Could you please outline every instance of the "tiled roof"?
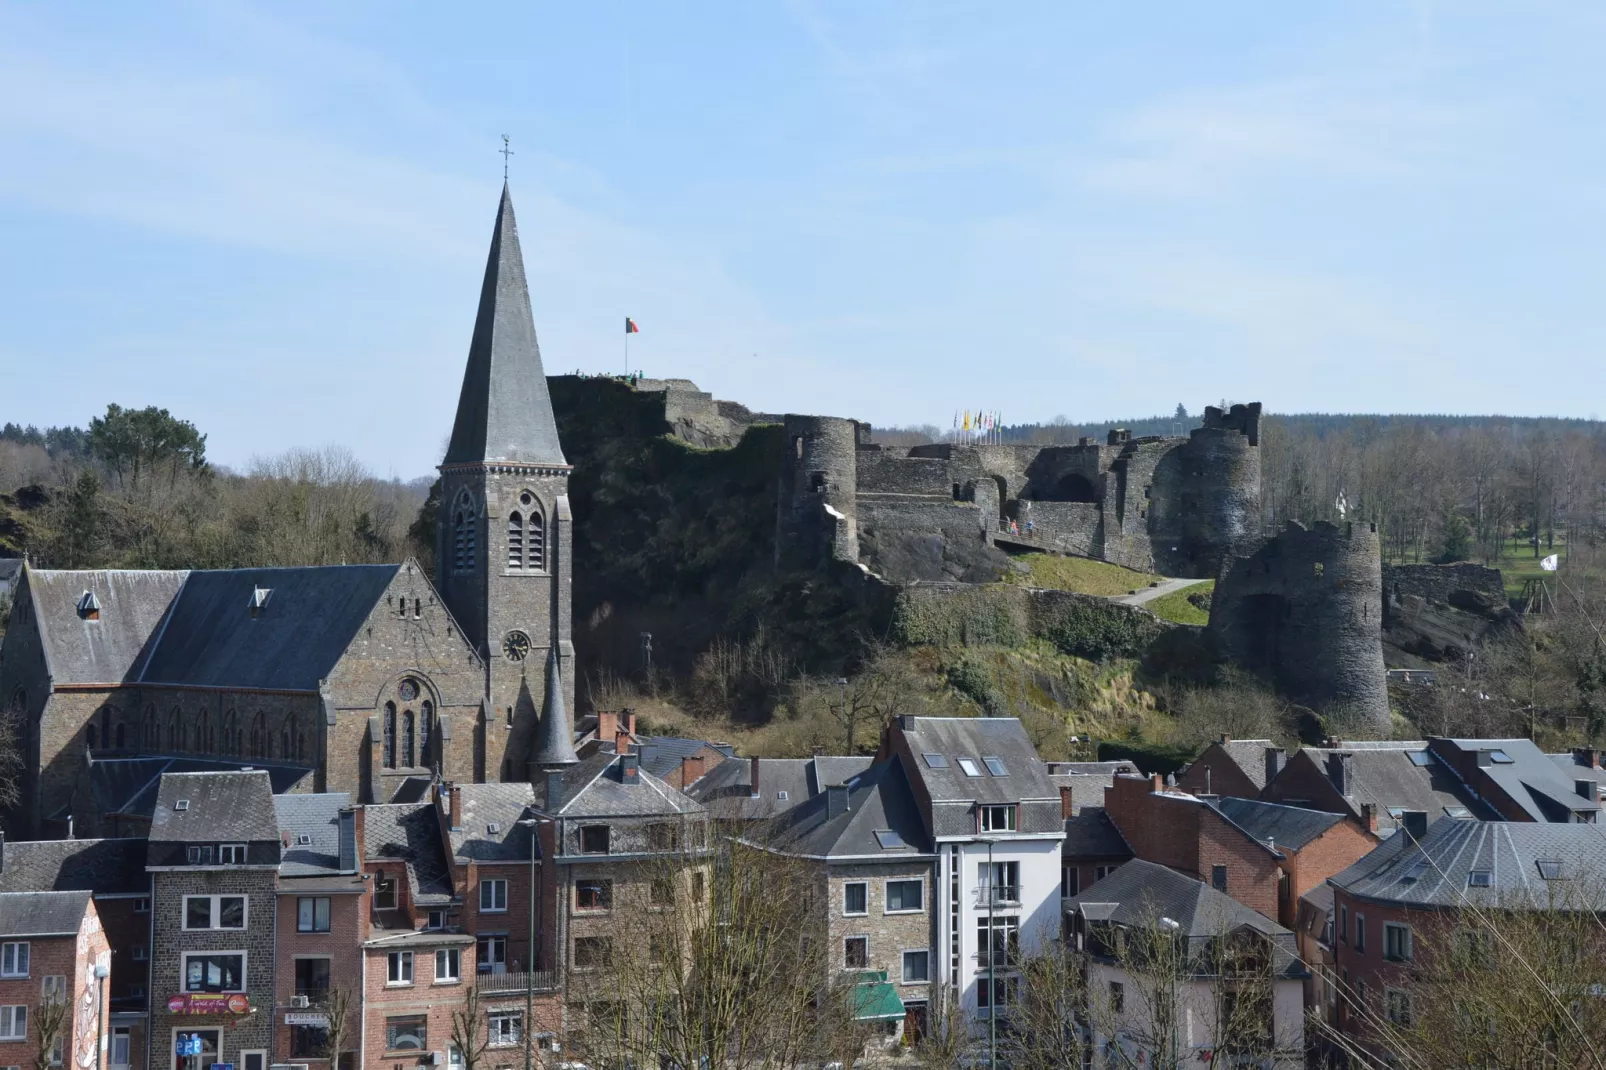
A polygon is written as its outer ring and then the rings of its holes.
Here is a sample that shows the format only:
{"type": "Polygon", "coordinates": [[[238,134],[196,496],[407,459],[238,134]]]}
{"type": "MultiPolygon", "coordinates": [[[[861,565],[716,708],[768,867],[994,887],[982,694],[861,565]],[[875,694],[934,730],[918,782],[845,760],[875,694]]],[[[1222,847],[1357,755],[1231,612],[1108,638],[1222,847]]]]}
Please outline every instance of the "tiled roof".
{"type": "Polygon", "coordinates": [[[869,757],[819,756],[809,759],[736,758],[719,763],[686,790],[686,794],[707,806],[714,817],[730,820],[762,820],[774,818],[822,791],[826,785],[844,783],[868,769],[873,761],[869,757]],[[760,796],[754,799],[751,788],[752,764],[755,760],[759,763],[760,796]]]}
{"type": "Polygon", "coordinates": [[[350,807],[350,795],[345,793],[275,795],[272,800],[283,844],[280,868],[280,876],[293,877],[325,875],[342,872],[340,863],[341,843],[340,812],[350,807]],[[309,842],[301,843],[304,836],[309,842]]]}
{"type": "Polygon", "coordinates": [[[150,818],[154,812],[162,775],[169,773],[217,772],[237,771],[247,768],[267,772],[275,795],[286,793],[312,772],[308,766],[278,764],[260,760],[178,757],[92,757],[88,759],[90,785],[95,804],[101,813],[150,818]]]}
{"type": "Polygon", "coordinates": [[[1274,843],[1277,848],[1300,849],[1345,819],[1343,815],[1297,807],[1237,798],[1223,797],[1210,804],[1252,838],[1263,843],[1274,843]]]}
{"type": "Polygon", "coordinates": [[[152,885],[145,868],[147,841],[143,838],[119,838],[115,839],[28,841],[4,842],[0,855],[0,892],[39,891],[87,891],[98,894],[146,894],[152,885]]]}
{"type": "Polygon", "coordinates": [[[1363,804],[1374,804],[1381,829],[1397,828],[1398,820],[1389,810],[1424,811],[1431,823],[1463,808],[1473,817],[1490,818],[1496,816],[1470,792],[1447,766],[1428,755],[1424,742],[1415,741],[1396,744],[1373,743],[1361,744],[1346,742],[1342,748],[1303,748],[1295,758],[1312,761],[1319,776],[1328,777],[1328,755],[1350,754],[1350,791],[1346,797],[1355,816],[1359,817],[1363,804]]]}
{"type": "Polygon", "coordinates": [[[225,839],[278,842],[279,834],[275,816],[270,778],[265,771],[240,772],[168,773],[162,777],[151,822],[150,840],[161,842],[189,842],[225,839]],[[185,804],[181,810],[175,806],[182,800],[185,804]]]}
{"type": "Polygon", "coordinates": [[[517,823],[534,810],[534,788],[528,783],[459,784],[455,789],[461,792],[461,827],[449,832],[452,852],[458,861],[505,862],[528,861],[530,857],[531,830],[517,823]]]}
{"type": "Polygon", "coordinates": [[[908,717],[902,730],[914,759],[915,772],[934,801],[993,802],[1016,802],[1027,799],[1053,799],[1057,806],[1060,794],[1017,718],[908,717]],[[996,777],[983,764],[983,757],[996,757],[1004,763],[1005,775],[996,777]],[[963,758],[975,763],[980,775],[968,776],[958,761],[963,758]],[[923,758],[928,753],[942,756],[947,761],[935,767],[923,758]]]}
{"type": "Polygon", "coordinates": [[[1592,824],[1447,820],[1431,825],[1420,843],[1400,833],[1331,879],[1331,884],[1356,896],[1423,907],[1509,907],[1526,901],[1538,906],[1555,901],[1574,908],[1606,909],[1606,832],[1592,824]],[[1481,875],[1474,886],[1471,874],[1475,871],[1481,875]]]}
{"type": "Polygon", "coordinates": [[[451,901],[453,893],[451,874],[442,840],[434,803],[427,801],[418,803],[369,805],[364,808],[365,862],[397,861],[405,864],[413,901],[421,905],[443,905],[451,901]]]}
{"type": "Polygon", "coordinates": [[[86,891],[20,891],[0,894],[0,936],[8,938],[76,935],[92,895],[86,891]]]}
{"type": "Polygon", "coordinates": [[[765,844],[786,853],[815,858],[868,857],[890,861],[930,851],[931,847],[909,784],[900,762],[884,761],[849,781],[845,810],[833,816],[829,814],[829,791],[798,800],[766,830],[765,844]]]}
{"type": "Polygon", "coordinates": [[[1156,863],[1133,859],[1064,904],[1065,912],[1080,912],[1087,920],[1138,928],[1155,926],[1163,917],[1178,922],[1178,932],[1189,937],[1216,937],[1246,927],[1273,937],[1291,935],[1287,929],[1201,881],[1156,863]]]}
{"type": "Polygon", "coordinates": [[[1270,739],[1244,740],[1233,739],[1223,743],[1216,744],[1257,788],[1264,788],[1266,781],[1266,748],[1277,745],[1270,739]]]}
{"type": "Polygon", "coordinates": [[[180,570],[49,570],[28,568],[26,575],[29,598],[42,638],[47,665],[54,684],[93,683],[120,683],[128,679],[147,648],[188,573],[180,570]],[[77,605],[86,591],[93,593],[100,606],[99,620],[81,618],[77,605]]]}
{"type": "Polygon", "coordinates": [[[564,817],[620,817],[703,812],[704,806],[649,773],[641,770],[636,784],[625,784],[620,774],[619,755],[603,752],[591,756],[562,772],[562,790],[555,806],[551,799],[543,799],[542,812],[564,817]]]}
{"type": "Polygon", "coordinates": [[[1535,822],[1567,821],[1577,812],[1599,813],[1601,807],[1598,801],[1581,797],[1576,791],[1573,777],[1564,775],[1551,758],[1539,749],[1531,739],[1435,739],[1430,748],[1452,747],[1467,753],[1488,752],[1496,757],[1489,765],[1480,765],[1479,771],[1500,786],[1535,822]],[[1509,761],[1497,760],[1502,753],[1509,761]]]}
{"type": "Polygon", "coordinates": [[[1111,859],[1132,857],[1133,852],[1102,806],[1084,806],[1074,816],[1065,819],[1065,840],[1062,846],[1062,856],[1066,858],[1111,859]]]}

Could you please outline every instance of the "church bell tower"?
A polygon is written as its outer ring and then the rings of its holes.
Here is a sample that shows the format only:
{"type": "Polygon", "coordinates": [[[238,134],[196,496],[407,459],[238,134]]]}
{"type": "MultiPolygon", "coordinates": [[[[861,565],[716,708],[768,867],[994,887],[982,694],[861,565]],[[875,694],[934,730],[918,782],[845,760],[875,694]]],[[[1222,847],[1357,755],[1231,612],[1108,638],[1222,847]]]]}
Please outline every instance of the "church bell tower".
{"type": "Polygon", "coordinates": [[[572,536],[566,484],[571,469],[562,451],[538,346],[510,191],[503,185],[452,435],[442,465],[436,565],[437,584],[446,604],[487,663],[486,699],[478,727],[483,764],[475,773],[486,780],[523,781],[576,762],[570,711],[573,707],[573,648],[571,640],[572,536]]]}

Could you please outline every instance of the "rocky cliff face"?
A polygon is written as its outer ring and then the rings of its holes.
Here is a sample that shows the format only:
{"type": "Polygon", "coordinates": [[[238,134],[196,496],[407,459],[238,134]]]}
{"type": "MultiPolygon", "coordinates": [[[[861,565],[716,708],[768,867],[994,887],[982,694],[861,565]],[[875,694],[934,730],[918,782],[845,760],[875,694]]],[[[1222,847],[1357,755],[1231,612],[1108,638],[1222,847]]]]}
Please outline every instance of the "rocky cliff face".
{"type": "Polygon", "coordinates": [[[1520,617],[1510,608],[1500,570],[1469,563],[1446,565],[1386,565],[1383,569],[1383,634],[1385,661],[1390,668],[1421,668],[1448,661],[1455,662],[1486,642],[1523,631],[1520,617]]]}

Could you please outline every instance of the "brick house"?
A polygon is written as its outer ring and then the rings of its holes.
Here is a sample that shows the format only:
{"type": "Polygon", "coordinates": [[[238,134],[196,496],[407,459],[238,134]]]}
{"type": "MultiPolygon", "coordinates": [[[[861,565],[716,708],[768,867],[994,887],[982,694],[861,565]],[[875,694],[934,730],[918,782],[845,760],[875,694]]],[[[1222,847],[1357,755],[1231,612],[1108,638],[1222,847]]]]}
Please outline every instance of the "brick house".
{"type": "Polygon", "coordinates": [[[90,891],[30,891],[0,893],[0,1061],[13,1066],[31,1066],[48,1043],[51,1063],[73,1067],[91,1066],[109,1039],[106,979],[96,973],[110,970],[111,952],[90,891]]]}
{"type": "Polygon", "coordinates": [[[1333,900],[1322,940],[1331,953],[1330,987],[1346,995],[1329,1003],[1330,1021],[1361,1042],[1368,1039],[1362,1016],[1350,1010],[1352,1002],[1365,1006],[1368,1014],[1402,1023],[1412,1019],[1411,984],[1413,966],[1436,940],[1454,930],[1464,909],[1507,911],[1521,909],[1525,900],[1544,910],[1552,894],[1589,897],[1564,899],[1570,911],[1582,907],[1606,913],[1601,877],[1606,876],[1606,839],[1599,830],[1575,823],[1444,820],[1394,835],[1366,857],[1329,879],[1333,900]]]}
{"type": "Polygon", "coordinates": [[[180,1033],[202,1038],[201,1069],[215,1062],[233,1063],[239,1070],[268,1070],[274,1030],[277,888],[281,846],[269,776],[260,770],[235,772],[167,774],[162,780],[153,815],[146,862],[152,875],[152,913],[150,1066],[184,1068],[175,1045],[180,1033]]]}
{"type": "Polygon", "coordinates": [[[1159,777],[1118,776],[1106,795],[1106,813],[1137,858],[1167,866],[1201,879],[1256,911],[1289,926],[1294,925],[1300,895],[1369,852],[1377,841],[1367,830],[1337,814],[1237,798],[1202,798],[1166,788],[1159,777]]]}
{"type": "Polygon", "coordinates": [[[532,771],[572,763],[571,527],[564,460],[537,343],[511,198],[503,188],[450,442],[442,466],[435,586],[416,563],[218,570],[45,570],[24,566],[16,580],[10,624],[0,642],[0,707],[19,722],[24,762],[21,805],[6,815],[6,830],[26,836],[127,835],[152,816],[151,767],[176,758],[272,770],[277,789],[349,793],[357,803],[387,803],[412,797],[436,773],[458,781],[527,780],[532,771]]]}
{"type": "Polygon", "coordinates": [[[1438,737],[1428,741],[1428,751],[1447,766],[1479,798],[1496,811],[1503,820],[1517,822],[1597,823],[1601,816],[1598,780],[1593,776],[1569,776],[1529,739],[1479,740],[1438,737]]]}
{"type": "Polygon", "coordinates": [[[1429,747],[1427,741],[1332,741],[1330,746],[1300,748],[1259,796],[1262,800],[1342,814],[1385,836],[1401,826],[1406,813],[1421,812],[1429,823],[1448,817],[1494,818],[1496,814],[1429,747]]]}
{"type": "Polygon", "coordinates": [[[1175,787],[1191,794],[1212,794],[1225,797],[1258,798],[1268,782],[1280,772],[1286,759],[1286,752],[1269,739],[1236,740],[1224,735],[1206,747],[1197,758],[1178,774],[1175,787]]]}
{"type": "Polygon", "coordinates": [[[149,952],[151,945],[151,876],[146,870],[147,840],[129,839],[0,842],[0,893],[47,891],[89,891],[111,950],[110,973],[106,990],[109,1043],[107,1055],[109,1070],[145,1070],[149,1013],[149,952]]]}
{"type": "Polygon", "coordinates": [[[363,879],[358,852],[358,814],[346,793],[275,796],[273,802],[283,850],[277,892],[273,1064],[301,1063],[328,1068],[327,1047],[330,993],[343,992],[355,1005],[348,1010],[348,1044],[341,1053],[340,1066],[352,1070],[359,1066],[363,952],[368,926],[367,894],[372,884],[363,879]]]}

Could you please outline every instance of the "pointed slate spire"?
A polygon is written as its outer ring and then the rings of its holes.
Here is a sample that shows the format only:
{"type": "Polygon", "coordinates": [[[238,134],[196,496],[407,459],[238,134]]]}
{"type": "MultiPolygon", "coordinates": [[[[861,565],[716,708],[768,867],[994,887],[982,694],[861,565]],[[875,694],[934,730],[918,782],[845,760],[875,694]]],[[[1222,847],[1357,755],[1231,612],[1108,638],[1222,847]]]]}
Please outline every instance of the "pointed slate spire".
{"type": "Polygon", "coordinates": [[[546,465],[565,465],[538,346],[509,188],[504,184],[491,245],[454,427],[444,464],[495,462],[546,465]]]}
{"type": "Polygon", "coordinates": [[[573,747],[573,729],[569,719],[563,697],[563,686],[558,652],[555,646],[549,652],[547,668],[548,677],[543,714],[539,728],[537,746],[531,760],[535,766],[549,769],[576,763],[579,759],[573,747]]]}

